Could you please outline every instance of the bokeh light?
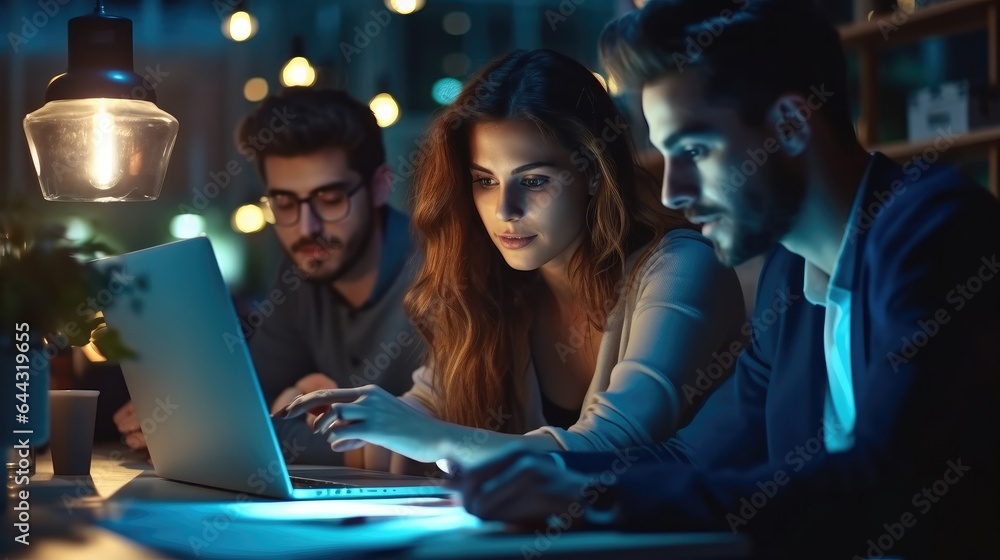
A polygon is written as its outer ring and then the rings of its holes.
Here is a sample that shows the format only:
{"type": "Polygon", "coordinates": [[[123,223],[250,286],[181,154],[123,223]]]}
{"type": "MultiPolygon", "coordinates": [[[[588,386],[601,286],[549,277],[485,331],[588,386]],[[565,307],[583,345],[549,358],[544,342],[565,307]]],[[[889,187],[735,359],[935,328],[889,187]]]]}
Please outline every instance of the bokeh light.
{"type": "Polygon", "coordinates": [[[267,80],[261,77],[254,77],[247,80],[244,85],[243,92],[246,99],[251,102],[256,102],[260,101],[266,97],[269,90],[269,86],[267,80]]]}
{"type": "Polygon", "coordinates": [[[370,100],[369,106],[376,118],[378,125],[383,128],[390,126],[396,122],[400,115],[400,110],[397,102],[389,93],[380,93],[370,100]]]}

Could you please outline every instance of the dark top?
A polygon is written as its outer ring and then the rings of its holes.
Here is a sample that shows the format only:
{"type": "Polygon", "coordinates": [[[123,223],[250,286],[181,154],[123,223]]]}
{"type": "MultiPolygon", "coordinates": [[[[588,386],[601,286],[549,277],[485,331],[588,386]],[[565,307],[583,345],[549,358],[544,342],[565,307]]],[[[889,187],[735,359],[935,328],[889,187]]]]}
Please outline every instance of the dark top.
{"type": "MultiPolygon", "coordinates": [[[[272,289],[273,310],[253,332],[250,341],[250,348],[268,408],[280,393],[306,374],[320,372],[331,378],[342,388],[376,383],[395,395],[401,395],[412,386],[412,372],[422,364],[423,340],[402,310],[402,301],[419,263],[409,238],[409,220],[407,216],[386,206],[384,241],[375,288],[368,301],[356,309],[347,304],[328,284],[311,283],[302,279],[289,261],[284,262],[272,289]]],[[[313,435],[301,418],[274,421],[287,460],[300,463],[341,464],[341,454],[332,452],[323,435],[313,435]]]]}
{"type": "Polygon", "coordinates": [[[880,154],[864,188],[865,194],[840,263],[848,267],[852,293],[851,354],[857,412],[854,447],[842,453],[825,453],[820,426],[826,374],[823,358],[823,313],[802,298],[785,314],[774,309],[775,293],[801,292],[803,260],[780,248],[771,255],[761,275],[754,321],[759,328],[750,347],[740,356],[734,375],[711,397],[690,427],[664,445],[612,453],[562,454],[569,468],[589,472],[622,472],[611,492],[621,510],[613,523],[628,528],[741,531],[751,535],[760,554],[835,557],[979,558],[995,554],[1000,453],[994,410],[1000,396],[1000,205],[986,190],[948,167],[909,165],[903,169],[880,154]]]}
{"type": "Polygon", "coordinates": [[[566,429],[577,423],[581,414],[581,407],[574,409],[570,409],[564,408],[554,403],[546,396],[544,392],[540,392],[541,396],[542,410],[543,416],[549,426],[566,429]]]}

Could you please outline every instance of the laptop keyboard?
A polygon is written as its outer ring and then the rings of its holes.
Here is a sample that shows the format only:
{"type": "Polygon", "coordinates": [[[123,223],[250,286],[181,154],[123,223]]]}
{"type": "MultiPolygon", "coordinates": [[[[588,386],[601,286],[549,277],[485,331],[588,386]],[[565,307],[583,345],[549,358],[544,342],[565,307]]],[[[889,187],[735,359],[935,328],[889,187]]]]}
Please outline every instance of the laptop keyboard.
{"type": "Polygon", "coordinates": [[[319,479],[308,478],[295,476],[291,476],[290,478],[294,488],[301,489],[326,488],[357,488],[360,486],[349,484],[319,479]]]}

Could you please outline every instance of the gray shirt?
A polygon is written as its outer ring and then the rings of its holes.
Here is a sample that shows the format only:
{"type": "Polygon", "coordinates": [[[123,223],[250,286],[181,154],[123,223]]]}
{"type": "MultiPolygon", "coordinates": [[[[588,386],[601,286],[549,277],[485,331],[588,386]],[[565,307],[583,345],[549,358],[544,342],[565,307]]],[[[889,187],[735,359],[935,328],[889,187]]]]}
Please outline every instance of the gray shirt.
{"type": "MultiPolygon", "coordinates": [[[[281,392],[308,373],[319,372],[331,378],[341,387],[354,387],[369,384],[380,385],[394,395],[401,395],[411,387],[411,373],[421,365],[424,352],[423,340],[403,311],[402,302],[420,262],[409,239],[409,220],[407,216],[387,206],[384,224],[384,244],[375,287],[370,297],[360,308],[354,309],[327,284],[306,282],[291,262],[285,260],[269,295],[274,305],[271,314],[255,325],[249,344],[267,405],[271,404],[281,392]]],[[[286,461],[299,463],[342,464],[342,455],[332,451],[323,436],[313,435],[301,418],[274,421],[286,461]]]]}
{"type": "MultiPolygon", "coordinates": [[[[578,421],[567,429],[554,427],[544,418],[540,391],[533,362],[528,364],[526,400],[529,435],[549,435],[563,451],[605,451],[666,441],[690,419],[705,397],[704,382],[712,387],[730,374],[747,336],[742,292],[735,271],[719,264],[710,241],[699,233],[681,228],[666,234],[640,270],[633,269],[642,251],[633,252],[626,264],[629,279],[634,275],[638,285],[622,294],[609,314],[599,348],[596,366],[578,421]]],[[[435,389],[433,370],[427,366],[414,371],[414,386],[402,399],[418,410],[433,415],[442,396],[435,389]]],[[[560,343],[560,352],[574,352],[579,347],[570,340],[560,343]]],[[[490,412],[499,426],[504,420],[503,411],[490,412]]],[[[377,463],[366,454],[366,465],[377,463]]]]}

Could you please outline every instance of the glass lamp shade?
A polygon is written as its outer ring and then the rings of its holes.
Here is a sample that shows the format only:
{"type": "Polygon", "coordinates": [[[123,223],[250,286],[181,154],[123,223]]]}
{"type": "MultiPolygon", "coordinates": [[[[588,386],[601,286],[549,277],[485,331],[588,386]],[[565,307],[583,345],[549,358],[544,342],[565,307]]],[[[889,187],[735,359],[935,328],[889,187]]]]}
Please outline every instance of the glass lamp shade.
{"type": "Polygon", "coordinates": [[[52,201],[154,201],[159,195],[178,130],[178,121],[149,101],[127,99],[93,98],[53,100],[24,118],[24,128],[44,199],[52,201]]]}

